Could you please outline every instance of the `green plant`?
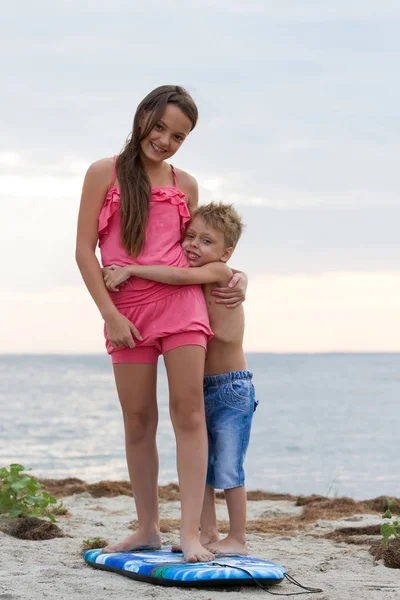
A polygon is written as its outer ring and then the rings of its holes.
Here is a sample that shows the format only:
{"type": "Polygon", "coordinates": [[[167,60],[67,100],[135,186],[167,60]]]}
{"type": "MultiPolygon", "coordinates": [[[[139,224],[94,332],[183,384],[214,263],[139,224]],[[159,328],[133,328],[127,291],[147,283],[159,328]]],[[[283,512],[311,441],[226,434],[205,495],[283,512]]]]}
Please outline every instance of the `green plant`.
{"type": "Polygon", "coordinates": [[[58,515],[62,516],[70,514],[69,513],[68,508],[64,506],[63,502],[61,501],[58,505],[54,506],[51,511],[53,515],[58,515]]]}
{"type": "Polygon", "coordinates": [[[90,538],[83,541],[82,548],[83,553],[87,550],[93,549],[102,548],[108,545],[107,541],[99,537],[94,537],[96,538],[90,538]]]}
{"type": "Polygon", "coordinates": [[[388,508],[383,516],[384,519],[389,519],[381,524],[381,532],[383,540],[385,547],[389,547],[388,546],[389,541],[392,536],[395,538],[400,539],[400,522],[396,519],[392,520],[393,516],[390,509],[388,508]]]}
{"type": "Polygon", "coordinates": [[[17,464],[11,464],[9,468],[0,468],[0,513],[10,514],[13,518],[22,517],[47,517],[53,522],[57,522],[49,508],[49,506],[57,503],[56,499],[48,493],[42,490],[43,486],[33,478],[23,473],[27,470],[24,466],[17,464]]]}
{"type": "Polygon", "coordinates": [[[383,497],[382,500],[382,506],[384,511],[388,511],[387,510],[391,511],[396,508],[397,505],[396,501],[391,498],[387,497],[383,497]]]}

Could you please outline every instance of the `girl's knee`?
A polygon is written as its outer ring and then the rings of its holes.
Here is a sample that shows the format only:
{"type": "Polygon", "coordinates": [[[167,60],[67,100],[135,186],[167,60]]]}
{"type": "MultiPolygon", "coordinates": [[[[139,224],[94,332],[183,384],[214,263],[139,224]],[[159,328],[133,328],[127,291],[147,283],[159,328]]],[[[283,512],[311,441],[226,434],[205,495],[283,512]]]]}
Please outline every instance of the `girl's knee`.
{"type": "Polygon", "coordinates": [[[176,397],[171,399],[170,406],[170,414],[174,427],[183,430],[192,431],[196,431],[197,429],[205,427],[205,417],[203,396],[195,397],[180,399],[176,397]]]}
{"type": "Polygon", "coordinates": [[[155,439],[157,427],[157,420],[149,414],[140,412],[134,413],[124,413],[124,417],[125,435],[127,444],[136,444],[142,442],[147,438],[149,441],[155,439]]]}

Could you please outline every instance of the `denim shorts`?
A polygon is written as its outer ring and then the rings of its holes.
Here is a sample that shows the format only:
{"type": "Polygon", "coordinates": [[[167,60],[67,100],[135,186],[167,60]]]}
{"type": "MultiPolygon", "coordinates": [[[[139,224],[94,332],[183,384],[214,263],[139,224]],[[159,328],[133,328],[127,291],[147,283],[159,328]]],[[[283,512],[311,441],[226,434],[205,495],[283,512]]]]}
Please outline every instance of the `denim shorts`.
{"type": "Polygon", "coordinates": [[[204,378],[204,396],[209,448],[208,461],[207,484],[217,489],[228,489],[243,486],[245,482],[243,464],[249,441],[252,419],[256,404],[254,387],[252,383],[252,373],[248,371],[237,371],[204,378]]]}

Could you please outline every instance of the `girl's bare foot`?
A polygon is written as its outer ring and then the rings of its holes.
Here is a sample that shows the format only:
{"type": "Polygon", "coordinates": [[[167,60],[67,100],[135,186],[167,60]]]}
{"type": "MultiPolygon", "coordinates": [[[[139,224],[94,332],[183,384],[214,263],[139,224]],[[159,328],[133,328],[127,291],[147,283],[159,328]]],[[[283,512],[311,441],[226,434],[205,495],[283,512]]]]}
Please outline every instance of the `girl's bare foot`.
{"type": "MultiPolygon", "coordinates": [[[[200,542],[203,547],[210,550],[209,545],[217,543],[220,539],[218,533],[214,533],[216,534],[208,534],[206,535],[200,534],[200,542]]],[[[177,544],[176,545],[172,545],[171,550],[171,552],[176,553],[181,553],[182,551],[181,545],[177,544]]]]}
{"type": "Polygon", "coordinates": [[[103,553],[128,552],[138,550],[157,549],[161,549],[161,537],[158,532],[152,533],[145,533],[138,530],[120,542],[103,548],[103,553]]]}
{"type": "Polygon", "coordinates": [[[210,562],[215,558],[214,555],[201,544],[200,541],[196,535],[186,536],[181,533],[181,550],[183,554],[185,560],[190,563],[203,562],[210,562]]]}
{"type": "Polygon", "coordinates": [[[228,535],[227,537],[214,543],[209,544],[207,547],[209,550],[215,554],[235,554],[246,555],[248,554],[248,550],[246,542],[241,539],[228,535]]]}

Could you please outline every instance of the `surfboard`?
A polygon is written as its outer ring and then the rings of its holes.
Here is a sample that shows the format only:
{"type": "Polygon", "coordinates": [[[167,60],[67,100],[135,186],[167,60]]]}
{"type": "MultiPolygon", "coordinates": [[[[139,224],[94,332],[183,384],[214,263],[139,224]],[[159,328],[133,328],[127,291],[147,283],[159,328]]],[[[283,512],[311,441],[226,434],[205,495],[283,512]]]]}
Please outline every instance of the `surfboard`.
{"type": "Polygon", "coordinates": [[[264,586],[269,586],[280,583],[285,578],[285,571],[283,567],[272,562],[249,556],[235,555],[231,554],[223,555],[216,555],[215,560],[205,563],[186,563],[181,553],[173,553],[168,545],[159,550],[144,550],[127,553],[104,554],[101,549],[88,550],[82,555],[87,564],[95,568],[110,571],[138,580],[158,585],[192,587],[257,585],[256,581],[264,586]]]}

